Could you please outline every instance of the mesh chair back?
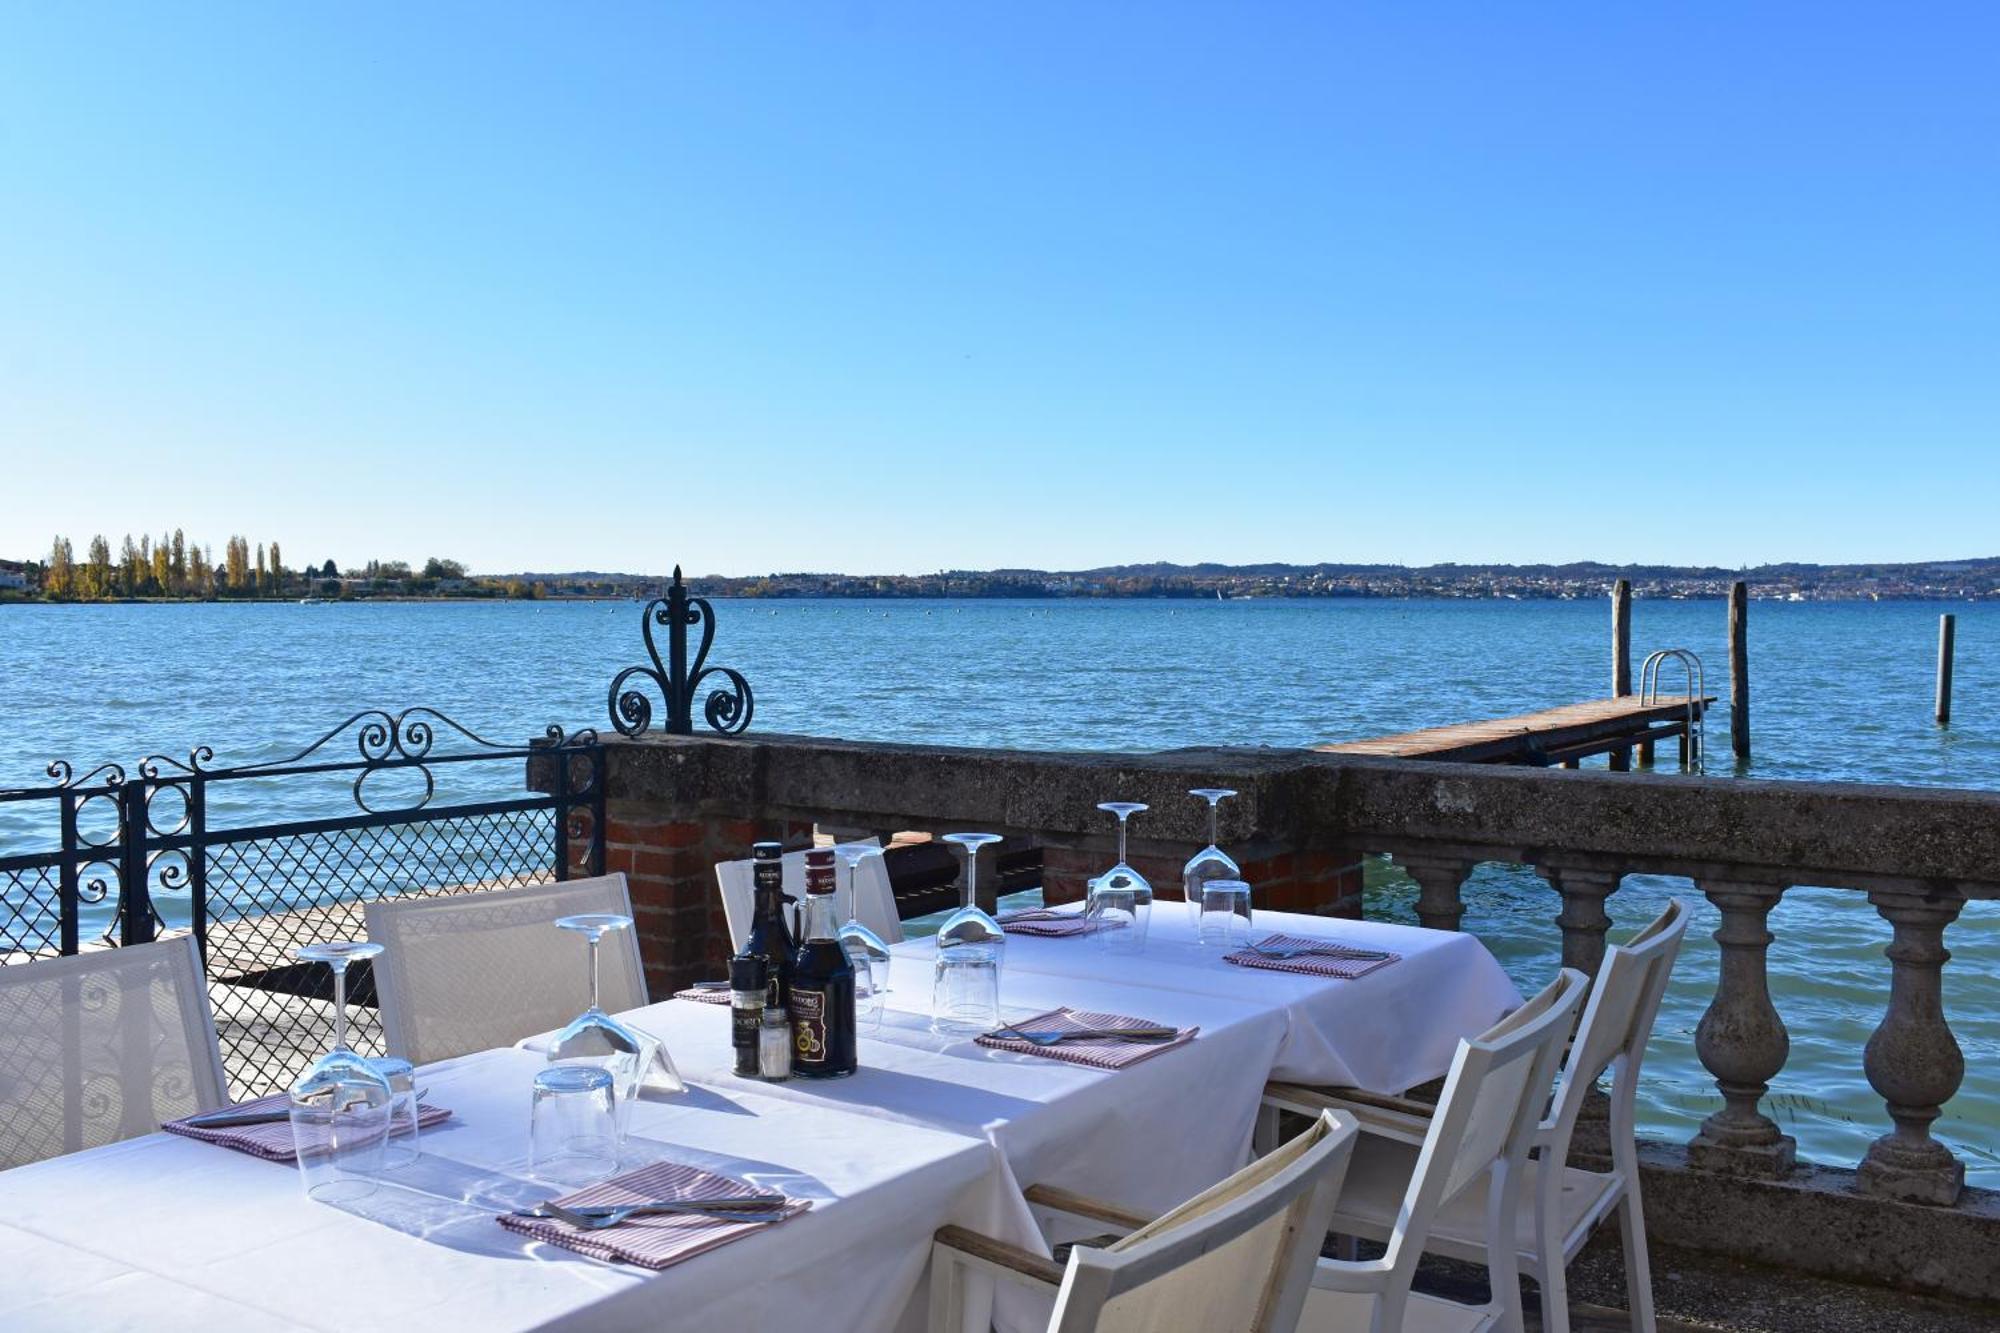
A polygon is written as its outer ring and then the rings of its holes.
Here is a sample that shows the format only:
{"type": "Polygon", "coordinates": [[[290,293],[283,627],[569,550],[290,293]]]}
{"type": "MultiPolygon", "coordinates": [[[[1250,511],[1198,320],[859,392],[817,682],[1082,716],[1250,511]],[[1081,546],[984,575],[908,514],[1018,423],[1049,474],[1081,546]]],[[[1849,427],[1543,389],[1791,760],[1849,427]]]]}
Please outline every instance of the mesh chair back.
{"type": "Polygon", "coordinates": [[[1296,1327],[1311,1280],[1314,1265],[1358,1132],[1353,1118],[1326,1111],[1310,1129],[1142,1229],[1101,1250],[1075,1247],[1049,1328],[1051,1333],[1211,1333],[1222,1328],[1257,1333],[1289,1333],[1296,1327]]]}
{"type": "MultiPolygon", "coordinates": [[[[420,1064],[508,1045],[538,1033],[562,1027],[589,1004],[587,945],[582,935],[553,926],[558,917],[587,913],[632,914],[623,873],[535,886],[370,902],[364,906],[368,937],[385,948],[373,962],[380,1014],[390,1052],[420,1064]]],[[[605,934],[599,947],[600,1004],[612,1014],[646,1005],[648,998],[635,929],[605,934]]]]}
{"type": "Polygon", "coordinates": [[[54,959],[0,966],[0,1169],[154,1132],[164,1122],[224,1105],[226,1087],[199,954],[193,937],[184,937],[54,959]]]}
{"type": "MultiPolygon", "coordinates": [[[[850,912],[890,945],[902,940],[903,932],[884,858],[876,855],[865,859],[856,867],[854,893],[859,902],[850,912]]],[[[748,936],[754,905],[753,861],[746,859],[716,863],[716,873],[733,953],[748,936]]],[[[788,898],[804,899],[804,849],[783,855],[784,890],[788,898]]],[[[850,915],[846,870],[836,863],[836,916],[844,922],[850,915]]],[[[879,840],[871,837],[856,845],[879,847],[879,840]]]]}

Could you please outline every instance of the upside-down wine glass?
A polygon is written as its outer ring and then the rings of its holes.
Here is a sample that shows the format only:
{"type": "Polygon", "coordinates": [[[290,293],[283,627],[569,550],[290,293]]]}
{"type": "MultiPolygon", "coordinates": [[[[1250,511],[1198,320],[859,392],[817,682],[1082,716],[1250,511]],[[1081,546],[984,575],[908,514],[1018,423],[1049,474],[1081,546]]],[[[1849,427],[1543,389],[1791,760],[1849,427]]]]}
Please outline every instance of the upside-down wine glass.
{"type": "Polygon", "coordinates": [[[587,1065],[605,1069],[612,1077],[617,1130],[621,1143],[629,1123],[630,1110],[648,1066],[657,1054],[657,1043],[603,1011],[599,1003],[599,942],[606,933],[631,928],[633,918],[621,914],[595,913],[560,917],[553,923],[560,928],[582,934],[588,942],[590,1006],[559,1032],[549,1053],[549,1063],[587,1065]]]}
{"type": "Polygon", "coordinates": [[[1218,847],[1218,806],[1220,801],[1237,795],[1235,790],[1216,788],[1191,789],[1189,795],[1208,801],[1209,833],[1208,845],[1195,854],[1185,865],[1183,871],[1183,891],[1191,924],[1199,930],[1202,907],[1202,884],[1208,880],[1223,879],[1234,880],[1240,878],[1240,866],[1218,847]]]}
{"type": "Polygon", "coordinates": [[[962,906],[947,919],[938,931],[933,996],[933,1029],[950,1035],[977,1035],[1000,1025],[999,997],[1000,975],[1005,953],[1005,934],[996,920],[977,905],[976,870],[978,853],[983,846],[1002,840],[1000,835],[980,832],[947,833],[944,839],[965,848],[966,860],[962,906]]]}
{"type": "Polygon", "coordinates": [[[289,1090],[291,1123],[302,1182],[309,1198],[336,1203],[362,1198],[374,1191],[389,1131],[393,1094],[389,1081],[366,1059],[348,1048],[345,975],[348,964],[380,955],[384,946],[369,942],[333,942],[304,945],[295,955],[304,962],[326,962],[332,971],[335,1020],[333,1044],[289,1090]]]}
{"type": "Polygon", "coordinates": [[[858,888],[858,867],[866,858],[883,856],[883,849],[862,843],[836,844],[835,853],[846,872],[849,913],[845,922],[838,928],[837,938],[854,971],[858,1006],[862,1011],[879,1017],[889,985],[891,955],[886,942],[859,919],[858,888]]]}
{"type": "Polygon", "coordinates": [[[1127,822],[1130,815],[1148,810],[1147,804],[1131,802],[1102,802],[1096,807],[1118,817],[1118,861],[1112,868],[1090,881],[1086,914],[1096,920],[1098,927],[1094,934],[1103,950],[1119,953],[1137,953],[1143,951],[1153,900],[1151,885],[1127,863],[1127,822]]]}

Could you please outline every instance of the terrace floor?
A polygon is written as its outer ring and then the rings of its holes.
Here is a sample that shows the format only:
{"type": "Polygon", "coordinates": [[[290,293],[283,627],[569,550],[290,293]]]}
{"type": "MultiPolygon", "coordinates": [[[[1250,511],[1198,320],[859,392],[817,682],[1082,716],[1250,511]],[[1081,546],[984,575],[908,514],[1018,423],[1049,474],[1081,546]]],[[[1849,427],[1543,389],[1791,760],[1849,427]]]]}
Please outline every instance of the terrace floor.
{"type": "MultiPolygon", "coordinates": [[[[1935,1333],[1992,1333],[2000,1328],[2000,1311],[1809,1277],[1680,1250],[1653,1242],[1650,1246],[1659,1333],[1935,1333]]],[[[1601,1233],[1570,1268],[1572,1333],[1631,1333],[1616,1231],[1601,1233]]],[[[1482,1270],[1427,1258],[1419,1276],[1419,1288],[1476,1300],[1486,1288],[1482,1270]]],[[[1524,1286],[1527,1331],[1537,1333],[1542,1329],[1537,1288],[1529,1281],[1524,1286]]]]}

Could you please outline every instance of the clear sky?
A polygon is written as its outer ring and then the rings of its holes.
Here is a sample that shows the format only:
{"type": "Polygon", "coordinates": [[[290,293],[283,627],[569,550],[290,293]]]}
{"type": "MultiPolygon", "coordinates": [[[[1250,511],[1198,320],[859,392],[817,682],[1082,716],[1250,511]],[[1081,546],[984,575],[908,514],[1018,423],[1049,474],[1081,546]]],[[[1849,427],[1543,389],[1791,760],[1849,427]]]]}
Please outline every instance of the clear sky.
{"type": "Polygon", "coordinates": [[[2000,554],[2000,7],[1986,4],[1441,5],[1076,3],[102,4],[0,2],[0,556],[38,556],[54,535],[181,527],[219,547],[230,531],[282,541],[288,562],[455,556],[480,569],[900,570],[1158,560],[1633,560],[1723,564],[2000,554]]]}

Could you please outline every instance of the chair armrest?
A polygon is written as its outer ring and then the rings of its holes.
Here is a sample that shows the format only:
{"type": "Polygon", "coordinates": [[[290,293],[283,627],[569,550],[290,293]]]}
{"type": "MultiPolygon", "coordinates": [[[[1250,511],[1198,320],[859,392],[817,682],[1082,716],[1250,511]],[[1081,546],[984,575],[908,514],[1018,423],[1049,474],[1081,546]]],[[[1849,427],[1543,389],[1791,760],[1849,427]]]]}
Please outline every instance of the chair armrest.
{"type": "Polygon", "coordinates": [[[1136,1230],[1151,1223],[1155,1219],[1145,1214],[1056,1187],[1038,1184],[1025,1189],[1024,1196],[1031,1205],[1103,1223],[1126,1230],[1136,1230]]]}
{"type": "Polygon", "coordinates": [[[1319,1257],[1315,1262],[1311,1285],[1316,1289],[1360,1293],[1379,1293],[1394,1275],[1393,1267],[1386,1258],[1354,1261],[1319,1257]]]}
{"type": "Polygon", "coordinates": [[[1330,1109],[1349,1113],[1358,1121],[1361,1131],[1407,1143],[1420,1145],[1429,1133],[1436,1106],[1425,1102],[1348,1087],[1317,1087],[1272,1082],[1265,1086],[1264,1103],[1285,1111],[1311,1115],[1330,1109]]]}
{"type": "Polygon", "coordinates": [[[935,1232],[933,1244],[956,1251],[981,1267],[1002,1276],[1050,1287],[1060,1287],[1065,1269],[1049,1259],[1008,1243],[956,1225],[948,1225],[935,1232]]]}

